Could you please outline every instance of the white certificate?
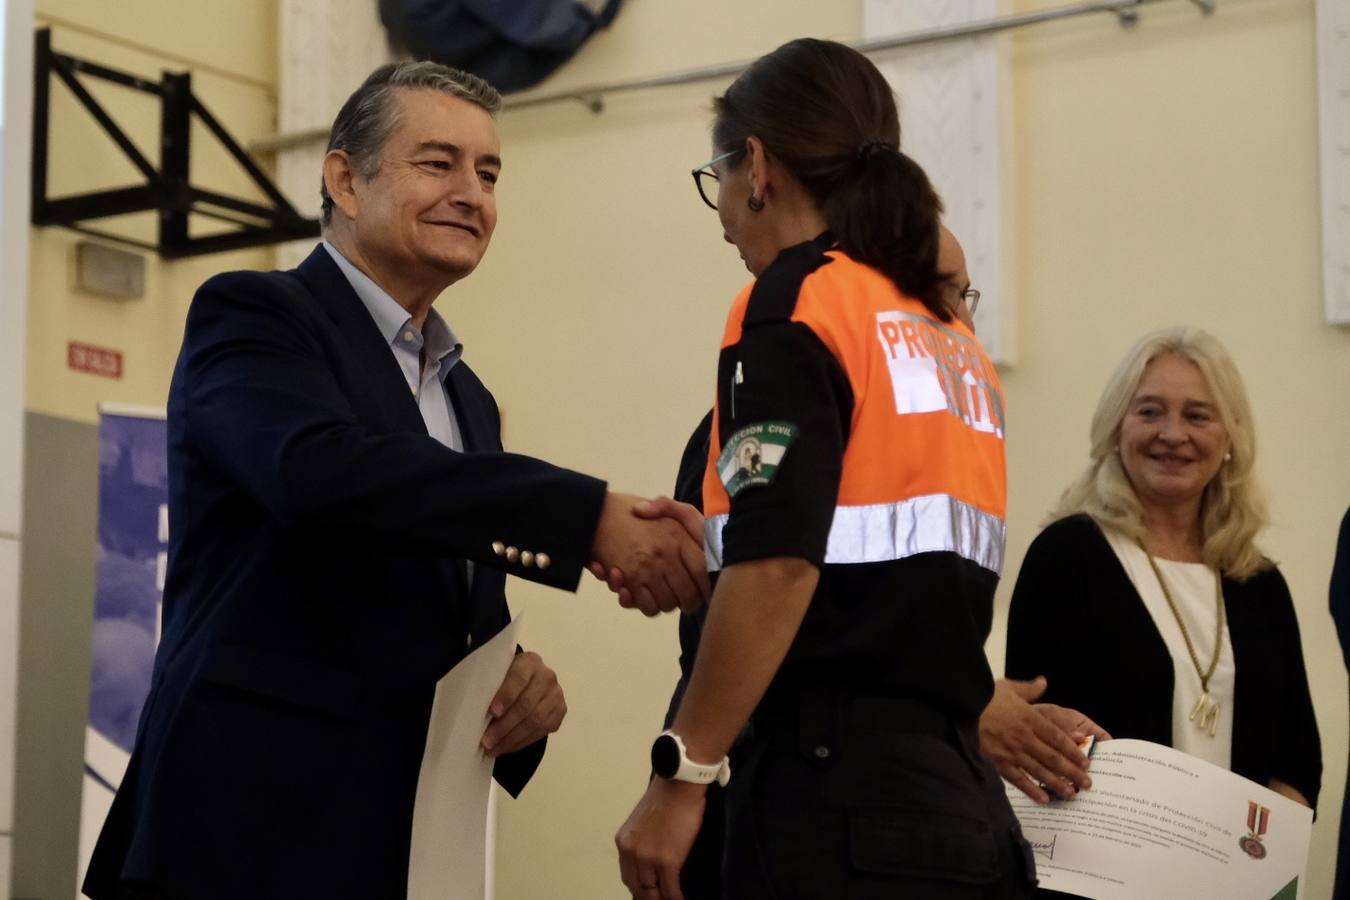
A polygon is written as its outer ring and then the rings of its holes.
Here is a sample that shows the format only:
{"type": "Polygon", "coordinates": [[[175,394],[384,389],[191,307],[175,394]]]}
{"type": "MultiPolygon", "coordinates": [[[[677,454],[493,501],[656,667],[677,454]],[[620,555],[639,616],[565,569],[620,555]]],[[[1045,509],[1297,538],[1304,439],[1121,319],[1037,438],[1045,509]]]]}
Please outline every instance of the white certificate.
{"type": "Polygon", "coordinates": [[[1101,900],[1230,898],[1234,900],[1292,900],[1303,897],[1313,811],[1241,776],[1168,747],[1139,740],[1111,740],[1097,743],[1091,758],[1092,789],[1070,799],[1039,806],[1008,784],[1008,795],[1033,850],[1041,887],[1101,900]]]}
{"type": "Polygon", "coordinates": [[[484,900],[487,881],[487,822],[494,761],[481,753],[481,739],[489,721],[488,708],[513,661],[521,618],[519,614],[507,627],[455,666],[437,685],[415,801],[407,894],[407,900],[484,900]]]}

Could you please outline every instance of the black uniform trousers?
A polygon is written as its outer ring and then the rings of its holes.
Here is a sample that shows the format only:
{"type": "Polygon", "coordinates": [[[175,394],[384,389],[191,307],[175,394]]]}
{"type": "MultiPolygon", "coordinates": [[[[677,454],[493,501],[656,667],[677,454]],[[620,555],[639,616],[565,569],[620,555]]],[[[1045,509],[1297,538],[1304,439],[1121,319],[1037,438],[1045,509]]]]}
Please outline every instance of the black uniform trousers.
{"type": "Polygon", "coordinates": [[[922,897],[931,900],[1009,900],[1030,897],[1035,884],[1034,863],[995,769],[979,751],[977,721],[955,722],[917,701],[888,698],[841,699],[829,692],[796,697],[785,703],[768,701],[756,712],[727,793],[727,839],[724,870],[726,900],[885,900],[922,897]]]}

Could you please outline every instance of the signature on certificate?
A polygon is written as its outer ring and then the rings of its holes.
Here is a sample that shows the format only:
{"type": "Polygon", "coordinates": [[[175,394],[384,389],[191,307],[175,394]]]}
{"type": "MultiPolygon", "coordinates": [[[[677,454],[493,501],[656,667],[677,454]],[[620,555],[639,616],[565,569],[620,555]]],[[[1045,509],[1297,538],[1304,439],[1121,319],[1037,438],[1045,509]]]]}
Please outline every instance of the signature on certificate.
{"type": "Polygon", "coordinates": [[[1053,860],[1057,837],[1057,833],[1051,835],[1048,840],[1030,840],[1030,844],[1033,854],[1043,857],[1048,860],[1053,860]]]}

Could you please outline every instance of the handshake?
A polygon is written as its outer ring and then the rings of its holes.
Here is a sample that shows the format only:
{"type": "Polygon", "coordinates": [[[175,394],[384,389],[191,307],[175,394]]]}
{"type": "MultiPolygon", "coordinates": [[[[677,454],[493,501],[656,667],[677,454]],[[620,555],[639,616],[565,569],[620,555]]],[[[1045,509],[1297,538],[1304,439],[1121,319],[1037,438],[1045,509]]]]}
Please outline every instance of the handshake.
{"type": "Polygon", "coordinates": [[[693,506],[662,497],[651,501],[635,496],[610,492],[606,496],[593,541],[589,570],[619,596],[619,605],[624,608],[636,608],[649,617],[678,608],[685,612],[693,612],[703,607],[711,593],[703,546],[703,517],[693,506]]]}

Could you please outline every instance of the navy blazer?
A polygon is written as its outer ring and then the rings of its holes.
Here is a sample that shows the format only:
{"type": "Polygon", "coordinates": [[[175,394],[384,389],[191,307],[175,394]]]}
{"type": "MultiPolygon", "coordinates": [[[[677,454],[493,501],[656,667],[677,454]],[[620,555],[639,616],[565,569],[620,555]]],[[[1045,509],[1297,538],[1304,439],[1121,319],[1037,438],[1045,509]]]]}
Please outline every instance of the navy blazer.
{"type": "MultiPolygon", "coordinates": [[[[454,452],[428,436],[415,399],[374,321],[327,252],[320,246],[295,271],[225,273],[202,285],[191,305],[168,403],[170,543],[162,638],[130,765],[95,849],[84,888],[93,899],[114,897],[120,880],[147,881],[168,898],[403,898],[415,791],[435,684],[452,666],[506,624],[505,573],[575,591],[603,504],[605,483],[534,459],[501,452],[499,412],[491,395],[463,361],[451,368],[447,381],[467,452],[454,452]],[[545,570],[509,563],[492,550],[494,541],[551,557],[545,570]],[[472,587],[463,561],[476,562],[472,587]]],[[[523,787],[542,757],[543,742],[497,761],[496,777],[513,795],[523,787]]]]}

